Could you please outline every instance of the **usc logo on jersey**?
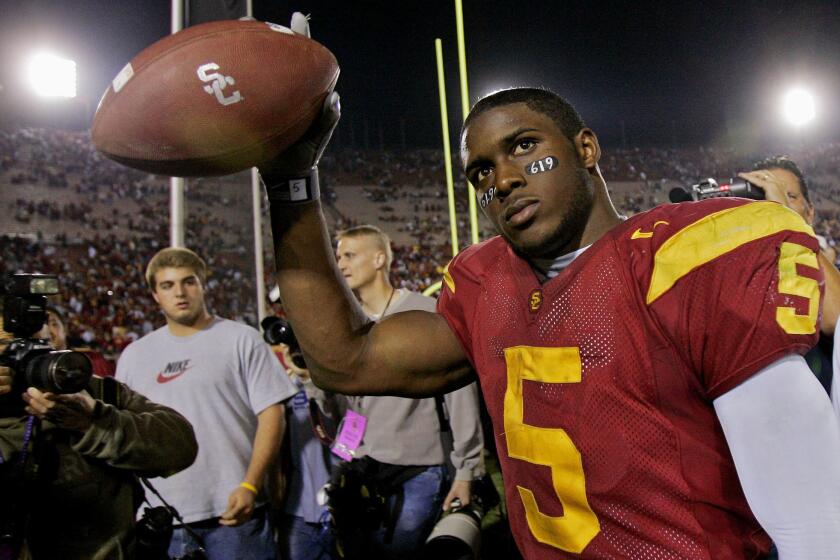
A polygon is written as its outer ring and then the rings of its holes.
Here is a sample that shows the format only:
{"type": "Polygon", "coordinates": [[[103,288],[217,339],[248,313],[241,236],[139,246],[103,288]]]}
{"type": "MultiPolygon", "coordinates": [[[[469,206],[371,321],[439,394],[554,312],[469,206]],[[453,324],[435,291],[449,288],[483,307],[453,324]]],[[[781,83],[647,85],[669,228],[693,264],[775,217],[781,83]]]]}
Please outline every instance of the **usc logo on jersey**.
{"type": "Polygon", "coordinates": [[[543,301],[543,297],[542,290],[538,289],[534,289],[529,296],[529,308],[532,313],[536,313],[540,308],[543,301]]]}

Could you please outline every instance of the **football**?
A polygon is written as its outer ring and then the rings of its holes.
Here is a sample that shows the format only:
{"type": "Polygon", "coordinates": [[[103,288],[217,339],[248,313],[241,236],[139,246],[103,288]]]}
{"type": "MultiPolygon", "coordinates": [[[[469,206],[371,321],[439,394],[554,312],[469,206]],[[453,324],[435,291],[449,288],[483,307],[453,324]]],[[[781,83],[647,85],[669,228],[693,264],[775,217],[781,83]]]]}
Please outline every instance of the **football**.
{"type": "Polygon", "coordinates": [[[134,57],[116,76],[101,98],[91,129],[92,140],[96,148],[108,158],[130,167],[157,174],[183,177],[221,175],[241,171],[274,157],[301,137],[320,112],[324,99],[333,88],[339,75],[339,67],[333,54],[319,43],[279,25],[256,21],[225,20],[190,27],[156,42],[134,57]]]}

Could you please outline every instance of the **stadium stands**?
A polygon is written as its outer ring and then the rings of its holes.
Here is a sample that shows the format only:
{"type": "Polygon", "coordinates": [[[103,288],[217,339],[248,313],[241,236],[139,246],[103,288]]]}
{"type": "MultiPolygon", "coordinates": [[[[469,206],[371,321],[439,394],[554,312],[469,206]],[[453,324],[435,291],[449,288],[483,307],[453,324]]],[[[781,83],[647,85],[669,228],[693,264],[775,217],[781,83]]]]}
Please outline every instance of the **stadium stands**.
{"type": "MultiPolygon", "coordinates": [[[[104,159],[93,150],[86,133],[33,129],[0,130],[0,234],[2,238],[0,273],[19,270],[55,273],[61,277],[62,294],[56,304],[67,313],[71,336],[110,355],[163,322],[143,281],[143,268],[151,254],[168,242],[168,179],[129,170],[104,159]]],[[[419,291],[439,280],[443,267],[450,257],[448,209],[440,151],[430,149],[395,152],[345,150],[326,154],[321,163],[328,220],[335,231],[359,223],[374,223],[390,233],[395,243],[394,277],[396,284],[419,291]]],[[[840,143],[827,143],[806,154],[794,149],[765,150],[762,154],[739,154],[732,150],[703,147],[691,149],[641,148],[606,150],[601,167],[619,210],[628,216],[667,201],[667,193],[675,185],[687,186],[705,177],[727,178],[768,153],[788,153],[801,164],[811,183],[811,196],[818,209],[816,230],[831,240],[840,240],[840,143]]],[[[190,181],[186,194],[188,218],[185,242],[206,257],[213,273],[208,282],[214,309],[221,315],[255,325],[253,249],[249,173],[234,176],[190,181]]],[[[462,173],[455,171],[460,245],[468,242],[467,196],[462,173]]],[[[271,240],[265,229],[267,279],[271,277],[271,240]]],[[[489,224],[481,218],[482,235],[490,235],[489,224]]]]}

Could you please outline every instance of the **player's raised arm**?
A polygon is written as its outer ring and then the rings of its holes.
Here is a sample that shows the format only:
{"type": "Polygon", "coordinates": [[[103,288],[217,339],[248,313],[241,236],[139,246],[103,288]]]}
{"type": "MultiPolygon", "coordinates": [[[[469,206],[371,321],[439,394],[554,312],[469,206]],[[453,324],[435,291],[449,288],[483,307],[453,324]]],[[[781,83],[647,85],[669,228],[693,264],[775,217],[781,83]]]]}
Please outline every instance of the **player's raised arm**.
{"type": "MultiPolygon", "coordinates": [[[[423,396],[464,385],[471,380],[471,371],[460,344],[443,317],[434,313],[415,311],[395,315],[374,325],[366,316],[343,281],[337,267],[319,200],[317,163],[340,117],[339,96],[332,92],[326,99],[322,116],[299,142],[276,159],[259,167],[269,197],[278,284],[285,309],[301,346],[314,381],[323,388],[347,394],[393,394],[407,396],[423,396]]],[[[294,14],[291,27],[294,31],[308,35],[308,26],[303,15],[294,14]]]]}
{"type": "Polygon", "coordinates": [[[327,100],[324,116],[303,141],[276,161],[260,168],[269,195],[278,284],[285,309],[299,341],[315,383],[326,389],[348,394],[395,394],[407,396],[422,396],[463,385],[469,380],[469,369],[463,351],[444,318],[436,313],[416,311],[397,314],[375,325],[368,319],[343,281],[336,264],[317,192],[317,159],[339,117],[338,96],[333,93],[327,100]]]}

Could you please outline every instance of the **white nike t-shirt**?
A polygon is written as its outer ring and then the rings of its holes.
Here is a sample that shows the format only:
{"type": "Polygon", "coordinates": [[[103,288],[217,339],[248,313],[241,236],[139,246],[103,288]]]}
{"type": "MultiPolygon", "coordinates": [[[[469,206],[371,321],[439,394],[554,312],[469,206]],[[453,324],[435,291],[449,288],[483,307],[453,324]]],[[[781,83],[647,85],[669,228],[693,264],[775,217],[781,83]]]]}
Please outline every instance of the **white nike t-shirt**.
{"type": "MultiPolygon", "coordinates": [[[[173,336],[166,325],[129,345],[118,360],[116,378],[154,402],[169,406],[184,415],[193,426],[199,446],[198,457],[192,466],[168,478],[152,478],[152,483],[166,500],[180,512],[187,523],[219,516],[226,508],[229,495],[243,480],[250,461],[258,414],[269,406],[289,399],[298,391],[283,370],[279,361],[255,329],[217,316],[205,330],[187,337],[173,336]]],[[[147,491],[153,506],[160,502],[147,491]]]]}

